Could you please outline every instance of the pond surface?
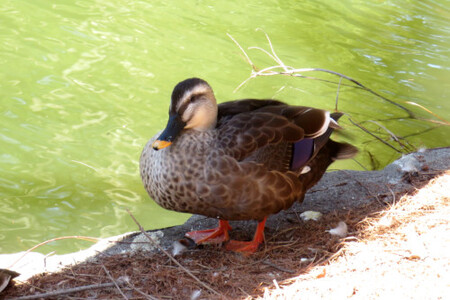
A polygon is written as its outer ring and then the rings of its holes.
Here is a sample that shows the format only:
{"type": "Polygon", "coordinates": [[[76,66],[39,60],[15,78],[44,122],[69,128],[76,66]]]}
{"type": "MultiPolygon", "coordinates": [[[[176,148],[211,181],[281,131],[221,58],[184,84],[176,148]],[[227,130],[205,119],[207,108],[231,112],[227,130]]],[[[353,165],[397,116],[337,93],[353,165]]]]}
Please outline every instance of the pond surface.
{"type": "MultiPolygon", "coordinates": [[[[248,97],[281,99],[292,104],[334,109],[339,77],[316,72],[303,74],[330,80],[335,83],[283,76],[256,77],[234,93],[235,88],[249,76],[251,69],[237,46],[226,34],[231,34],[245,49],[254,46],[270,49],[262,29],[269,35],[277,53],[285,64],[298,68],[324,68],[350,76],[376,92],[412,111],[419,119],[409,118],[406,111],[364,90],[342,85],[339,91],[339,109],[348,113],[351,118],[391,145],[384,144],[343,118],[342,123],[347,129],[349,139],[362,150],[356,160],[335,166],[356,169],[381,168],[405,152],[421,147],[449,146],[449,131],[441,119],[450,120],[449,11],[445,1],[255,1],[86,1],[3,0],[0,9],[0,254],[22,251],[51,238],[74,235],[106,237],[138,229],[125,210],[130,210],[147,230],[182,223],[189,215],[163,210],[150,199],[142,186],[138,171],[139,155],[147,140],[165,126],[172,88],[178,81],[195,76],[207,80],[214,89],[219,102],[248,97]],[[389,131],[402,138],[401,144],[390,138],[389,131]],[[431,114],[410,101],[422,106],[439,116],[431,114]]],[[[55,250],[59,254],[87,247],[89,243],[77,240],[62,240],[37,249],[45,254],[55,250]]],[[[276,64],[260,50],[245,50],[260,69],[276,64]]]]}

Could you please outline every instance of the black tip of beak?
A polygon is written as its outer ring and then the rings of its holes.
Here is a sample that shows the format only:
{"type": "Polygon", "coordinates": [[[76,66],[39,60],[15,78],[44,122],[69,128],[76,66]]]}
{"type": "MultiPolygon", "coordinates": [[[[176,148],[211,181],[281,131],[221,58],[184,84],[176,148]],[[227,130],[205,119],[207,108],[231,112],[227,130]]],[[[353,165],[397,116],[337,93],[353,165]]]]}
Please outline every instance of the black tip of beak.
{"type": "Polygon", "coordinates": [[[164,148],[170,146],[175,139],[183,129],[186,124],[186,123],[182,121],[180,116],[178,115],[170,115],[169,118],[168,123],[165,129],[158,138],[158,139],[153,142],[152,147],[155,150],[159,150],[164,148]]]}

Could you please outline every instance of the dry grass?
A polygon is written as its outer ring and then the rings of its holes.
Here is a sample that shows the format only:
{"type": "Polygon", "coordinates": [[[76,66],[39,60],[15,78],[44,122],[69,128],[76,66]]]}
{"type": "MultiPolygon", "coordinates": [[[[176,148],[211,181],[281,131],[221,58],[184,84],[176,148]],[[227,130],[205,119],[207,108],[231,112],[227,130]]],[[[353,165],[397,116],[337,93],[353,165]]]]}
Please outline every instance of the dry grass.
{"type": "Polygon", "coordinates": [[[317,266],[307,273],[285,282],[266,291],[260,299],[347,299],[444,299],[450,296],[450,227],[449,223],[450,215],[450,173],[446,173],[432,181],[414,195],[401,197],[400,201],[375,217],[368,218],[359,224],[361,231],[358,239],[345,242],[339,253],[324,266],[317,266]]]}
{"type": "Polygon", "coordinates": [[[409,178],[413,186],[422,187],[414,196],[392,195],[401,200],[396,205],[388,206],[380,201],[356,209],[326,214],[318,221],[303,221],[292,216],[291,225],[266,232],[266,243],[259,252],[249,257],[225,251],[219,247],[208,246],[189,250],[176,258],[182,268],[162,253],[149,254],[145,253],[101,256],[95,261],[72,266],[60,272],[38,275],[7,290],[3,296],[7,299],[28,295],[36,299],[47,293],[63,293],[48,299],[60,299],[64,297],[79,299],[91,298],[100,299],[292,299],[393,299],[440,299],[450,293],[448,284],[449,272],[449,202],[450,172],[429,182],[433,174],[423,173],[409,178]],[[343,239],[329,234],[327,230],[336,226],[341,221],[345,221],[349,230],[349,236],[343,239]],[[184,269],[188,269],[196,278],[187,275],[184,269]],[[199,281],[209,286],[211,290],[206,289],[199,281]]]}

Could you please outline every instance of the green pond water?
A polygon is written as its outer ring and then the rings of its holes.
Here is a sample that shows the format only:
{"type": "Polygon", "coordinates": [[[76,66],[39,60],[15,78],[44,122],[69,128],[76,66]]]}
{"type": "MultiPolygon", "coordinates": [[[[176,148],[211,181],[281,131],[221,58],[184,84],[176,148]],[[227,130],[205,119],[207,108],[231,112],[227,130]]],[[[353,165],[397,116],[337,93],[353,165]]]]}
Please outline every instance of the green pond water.
{"type": "MultiPolygon", "coordinates": [[[[308,105],[334,110],[339,77],[317,72],[303,74],[330,80],[335,83],[283,76],[255,77],[233,94],[234,89],[249,76],[251,70],[239,49],[227,35],[231,34],[245,49],[254,46],[270,49],[262,29],[269,35],[277,53],[285,64],[298,68],[324,68],[350,76],[380,94],[412,111],[419,119],[408,118],[406,111],[364,90],[342,85],[339,92],[339,109],[348,113],[352,119],[403,152],[422,147],[449,146],[450,131],[439,118],[408,102],[419,104],[445,120],[450,120],[449,10],[447,1],[270,1],[266,0],[232,1],[86,1],[2,0],[0,7],[0,253],[23,251],[43,241],[62,236],[76,235],[106,237],[138,229],[125,210],[130,210],[147,230],[183,223],[190,216],[161,209],[150,199],[142,186],[138,171],[139,155],[147,140],[165,126],[171,91],[178,81],[194,76],[203,78],[211,84],[219,101],[250,97],[281,99],[295,105],[308,105]],[[388,131],[402,137],[405,148],[390,138],[388,131]]],[[[380,168],[402,155],[350,123],[347,116],[341,120],[348,133],[345,137],[362,149],[356,160],[336,165],[332,168],[371,169],[380,168]]],[[[41,247],[38,251],[64,253],[87,247],[90,243],[77,240],[63,240],[41,247]]],[[[276,64],[260,50],[250,49],[247,53],[260,69],[276,64]]]]}

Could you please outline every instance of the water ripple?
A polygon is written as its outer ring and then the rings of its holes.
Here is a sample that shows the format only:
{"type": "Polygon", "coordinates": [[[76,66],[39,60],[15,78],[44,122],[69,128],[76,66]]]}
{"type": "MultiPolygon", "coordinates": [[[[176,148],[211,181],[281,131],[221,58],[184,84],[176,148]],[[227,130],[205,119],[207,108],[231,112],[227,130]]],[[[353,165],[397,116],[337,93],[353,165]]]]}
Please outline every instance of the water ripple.
{"type": "MultiPolygon", "coordinates": [[[[26,249],[49,238],[71,234],[101,236],[113,235],[136,229],[124,208],[130,208],[147,228],[173,225],[186,219],[187,215],[164,211],[149,199],[140,181],[138,159],[145,141],[166,125],[171,90],[176,82],[190,76],[204,77],[213,85],[219,102],[241,97],[280,97],[291,103],[333,108],[336,86],[320,85],[316,81],[294,80],[277,77],[255,79],[236,94],[231,93],[235,87],[248,76],[249,69],[233,43],[225,35],[229,32],[245,46],[267,46],[265,37],[254,29],[261,27],[270,35],[278,53],[288,64],[298,67],[322,67],[345,73],[400,102],[413,101],[450,118],[448,49],[450,44],[449,12],[446,1],[252,1],[231,0],[200,5],[180,1],[175,5],[166,1],[97,1],[78,0],[74,1],[4,0],[0,8],[1,27],[0,52],[1,81],[0,162],[0,252],[12,252],[26,249]]],[[[366,95],[357,90],[343,88],[340,95],[342,109],[361,119],[395,119],[400,113],[377,98],[366,95]]],[[[382,124],[399,131],[399,135],[408,136],[427,129],[429,133],[412,138],[412,143],[438,146],[449,139],[444,129],[431,130],[426,122],[418,124],[407,121],[382,124]]],[[[379,154],[380,167],[397,156],[381,148],[366,137],[360,137],[362,149],[379,154]]],[[[256,63],[263,65],[272,63],[258,51],[252,50],[256,63]]],[[[77,244],[73,247],[54,243],[51,249],[76,250],[77,244]]],[[[431,117],[421,110],[416,110],[422,116],[431,117]]]]}

